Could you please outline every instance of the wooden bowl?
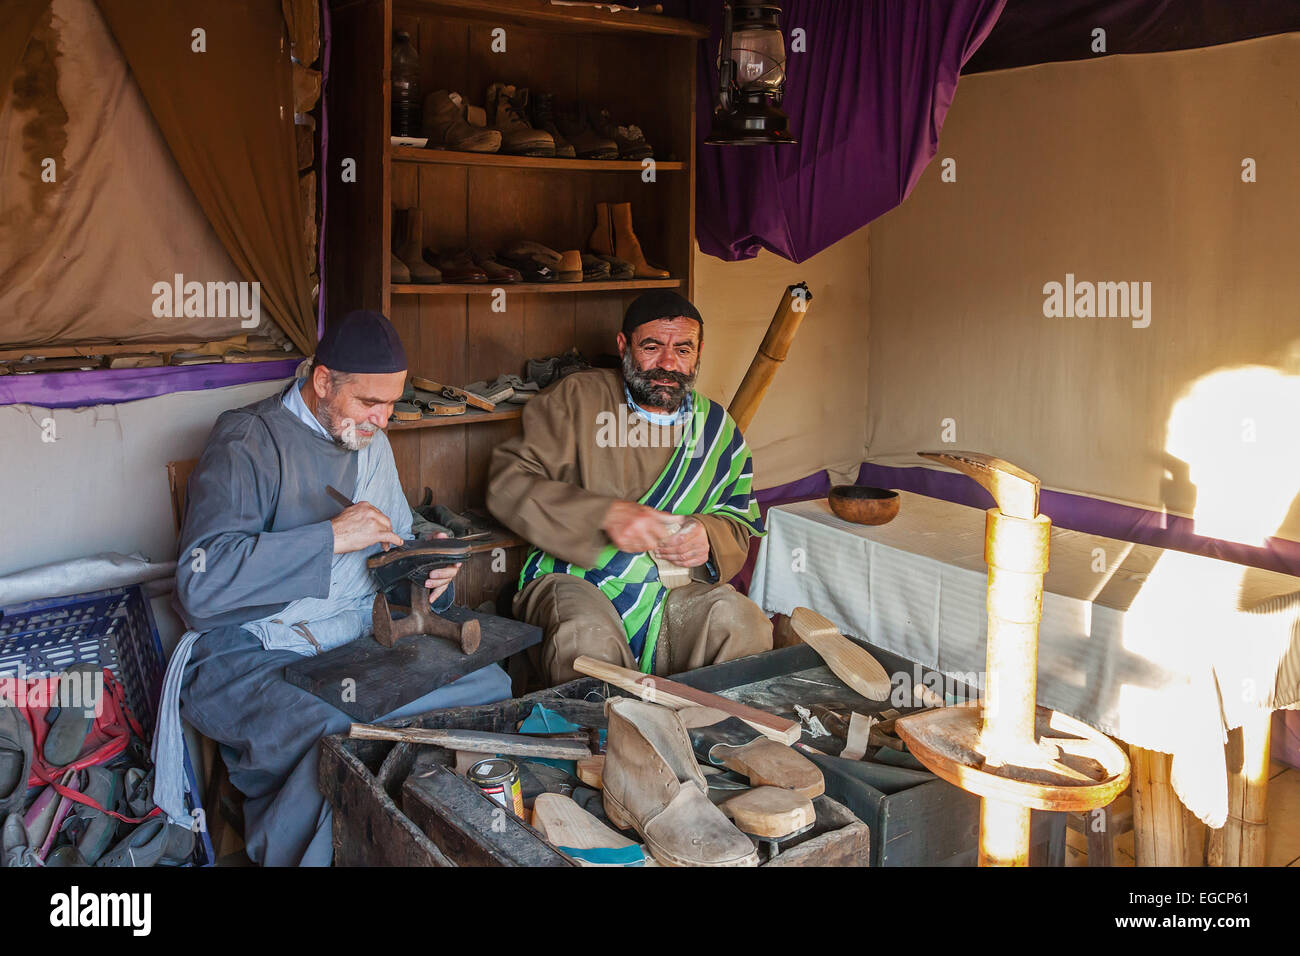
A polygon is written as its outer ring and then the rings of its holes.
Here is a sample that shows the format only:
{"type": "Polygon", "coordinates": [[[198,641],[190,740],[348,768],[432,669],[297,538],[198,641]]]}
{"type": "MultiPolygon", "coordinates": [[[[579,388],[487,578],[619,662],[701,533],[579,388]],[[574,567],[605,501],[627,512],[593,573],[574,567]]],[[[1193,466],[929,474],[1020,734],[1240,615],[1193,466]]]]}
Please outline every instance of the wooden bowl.
{"type": "Polygon", "coordinates": [[[840,485],[832,488],[829,494],[830,509],[839,517],[847,521],[867,525],[882,525],[892,520],[898,513],[901,500],[897,491],[854,485],[840,485]]]}

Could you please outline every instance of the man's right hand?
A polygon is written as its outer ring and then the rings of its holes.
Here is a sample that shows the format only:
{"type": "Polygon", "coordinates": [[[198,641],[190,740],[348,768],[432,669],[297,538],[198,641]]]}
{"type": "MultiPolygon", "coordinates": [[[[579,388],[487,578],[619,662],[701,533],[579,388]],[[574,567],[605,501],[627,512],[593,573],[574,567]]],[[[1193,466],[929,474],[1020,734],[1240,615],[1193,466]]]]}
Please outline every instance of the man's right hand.
{"type": "Polygon", "coordinates": [[[669,529],[681,519],[638,503],[627,501],[615,501],[610,506],[606,514],[602,528],[619,550],[630,553],[650,551],[669,535],[669,529]]]}
{"type": "Polygon", "coordinates": [[[391,545],[402,545],[403,539],[393,532],[390,520],[383,512],[367,502],[360,502],[347,508],[330,522],[334,535],[333,553],[340,554],[363,550],[377,543],[382,543],[386,551],[391,545]]]}

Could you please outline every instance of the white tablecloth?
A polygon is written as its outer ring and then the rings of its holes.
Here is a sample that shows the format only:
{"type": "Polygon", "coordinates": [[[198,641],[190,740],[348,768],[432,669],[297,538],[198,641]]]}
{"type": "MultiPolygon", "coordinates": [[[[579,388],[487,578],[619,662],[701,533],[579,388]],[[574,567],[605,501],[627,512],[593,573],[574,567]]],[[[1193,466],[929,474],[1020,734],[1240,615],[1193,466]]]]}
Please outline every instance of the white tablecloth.
{"type": "MultiPolygon", "coordinates": [[[[1227,779],[1222,747],[1227,731],[1256,711],[1295,705],[1300,698],[1300,578],[1072,531],[1053,529],[1039,636],[1038,701],[1129,743],[1174,755],[1173,785],[1186,805],[1211,826],[1221,826],[1227,814],[1227,779]]],[[[771,508],[750,594],[768,612],[790,613],[795,606],[809,606],[833,620],[845,633],[982,688],[985,658],[987,570],[983,558],[985,514],[979,510],[903,491],[899,516],[889,524],[871,528],[836,518],[824,499],[771,508]]]]}

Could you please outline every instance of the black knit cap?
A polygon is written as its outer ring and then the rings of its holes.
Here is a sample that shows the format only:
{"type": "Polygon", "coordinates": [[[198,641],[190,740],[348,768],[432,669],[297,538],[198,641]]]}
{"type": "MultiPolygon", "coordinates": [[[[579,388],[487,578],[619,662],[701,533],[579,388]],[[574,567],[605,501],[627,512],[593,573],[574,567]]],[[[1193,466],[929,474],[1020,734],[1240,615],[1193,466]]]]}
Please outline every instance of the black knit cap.
{"type": "Polygon", "coordinates": [[[396,330],[390,321],[378,311],[356,310],[345,315],[341,320],[330,325],[317,346],[315,357],[317,363],[337,372],[372,374],[394,373],[407,370],[408,366],[406,353],[396,330]]]}
{"type": "Polygon", "coordinates": [[[624,334],[630,336],[635,329],[645,323],[665,318],[682,317],[690,318],[700,323],[702,332],[703,319],[698,310],[688,300],[676,293],[669,290],[651,290],[637,297],[629,306],[625,314],[622,329],[624,334]]]}

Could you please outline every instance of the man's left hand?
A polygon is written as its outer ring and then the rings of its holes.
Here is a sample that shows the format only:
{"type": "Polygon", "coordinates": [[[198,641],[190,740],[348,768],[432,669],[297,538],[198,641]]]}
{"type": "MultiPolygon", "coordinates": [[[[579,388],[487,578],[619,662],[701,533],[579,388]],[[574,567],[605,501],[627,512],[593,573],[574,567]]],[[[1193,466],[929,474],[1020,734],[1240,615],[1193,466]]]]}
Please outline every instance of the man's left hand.
{"type": "MultiPolygon", "coordinates": [[[[461,562],[454,565],[435,569],[430,572],[424,586],[429,590],[431,604],[440,598],[457,574],[461,566],[461,562]]],[[[442,531],[433,535],[438,538],[446,538],[450,536],[442,531]]]]}
{"type": "Polygon", "coordinates": [[[704,565],[709,558],[710,548],[707,533],[702,523],[696,519],[688,518],[679,531],[663,541],[652,553],[656,557],[667,560],[681,567],[692,568],[704,565]]]}

